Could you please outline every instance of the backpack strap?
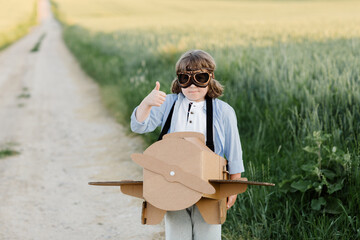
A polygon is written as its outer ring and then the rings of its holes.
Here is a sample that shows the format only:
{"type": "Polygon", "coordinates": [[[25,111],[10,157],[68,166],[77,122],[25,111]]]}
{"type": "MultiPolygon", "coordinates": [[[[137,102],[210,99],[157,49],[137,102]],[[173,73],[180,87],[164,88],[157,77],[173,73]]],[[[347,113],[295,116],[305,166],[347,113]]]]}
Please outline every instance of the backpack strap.
{"type": "Polygon", "coordinates": [[[158,141],[161,140],[162,140],[163,136],[167,133],[170,128],[172,116],[176,101],[175,101],[170,111],[164,126],[159,136],[158,141]]]}
{"type": "Polygon", "coordinates": [[[213,109],[212,98],[206,96],[206,117],[207,118],[206,127],[207,135],[206,144],[213,152],[214,150],[213,131],[213,109]]]}

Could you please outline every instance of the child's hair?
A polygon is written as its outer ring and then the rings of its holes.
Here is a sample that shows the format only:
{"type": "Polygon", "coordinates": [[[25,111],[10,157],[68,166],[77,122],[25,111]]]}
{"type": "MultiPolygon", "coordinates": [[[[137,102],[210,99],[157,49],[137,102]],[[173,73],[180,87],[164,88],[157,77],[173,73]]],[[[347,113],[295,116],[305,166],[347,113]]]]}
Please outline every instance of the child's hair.
{"type": "MultiPolygon", "coordinates": [[[[215,79],[214,72],[216,65],[215,61],[211,55],[206,52],[202,50],[190,50],[183,54],[180,58],[176,64],[175,69],[177,74],[181,72],[192,71],[202,69],[206,69],[212,74],[213,78],[209,82],[207,95],[211,98],[216,98],[222,95],[224,89],[222,85],[215,79]]],[[[181,92],[181,87],[177,84],[177,78],[172,81],[171,89],[172,93],[176,93],[177,94],[181,92]]]]}

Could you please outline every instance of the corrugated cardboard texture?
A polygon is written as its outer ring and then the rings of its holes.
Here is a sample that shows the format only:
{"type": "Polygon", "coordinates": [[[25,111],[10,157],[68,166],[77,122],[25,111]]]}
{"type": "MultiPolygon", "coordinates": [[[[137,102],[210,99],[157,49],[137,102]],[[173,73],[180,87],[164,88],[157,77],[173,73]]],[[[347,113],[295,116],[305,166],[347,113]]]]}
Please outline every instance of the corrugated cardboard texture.
{"type": "Polygon", "coordinates": [[[227,210],[226,203],[226,199],[217,200],[205,198],[203,198],[198,202],[196,204],[204,220],[209,224],[221,224],[225,222],[226,218],[227,210]]]}
{"type": "Polygon", "coordinates": [[[139,198],[143,198],[143,184],[127,184],[129,185],[123,184],[125,185],[121,185],[120,188],[121,192],[127,195],[128,195],[139,198]]]}
{"type": "Polygon", "coordinates": [[[274,184],[248,181],[245,177],[240,180],[228,180],[229,175],[226,170],[226,160],[213,152],[205,145],[205,138],[203,134],[191,132],[179,132],[165,135],[162,140],[153,144],[146,149],[143,154],[134,154],[131,156],[134,161],[143,167],[143,181],[93,182],[88,184],[94,185],[111,186],[120,186],[122,193],[132,196],[145,199],[142,210],[142,223],[152,225],[160,223],[167,211],[172,211],[181,210],[196,204],[205,221],[210,224],[221,224],[225,222],[227,210],[226,205],[227,197],[233,195],[245,192],[248,185],[253,185],[274,186],[274,184]]]}
{"type": "Polygon", "coordinates": [[[145,201],[144,200],[142,207],[142,214],[141,218],[142,220],[142,224],[151,225],[155,225],[161,223],[162,220],[166,212],[165,210],[162,210],[155,207],[149,203],[145,201]]]}
{"type": "Polygon", "coordinates": [[[193,205],[201,198],[203,194],[214,194],[215,190],[212,185],[207,181],[210,179],[223,179],[223,166],[226,165],[226,160],[217,155],[207,148],[202,134],[195,133],[176,133],[166,135],[164,139],[153,144],[143,152],[145,154],[133,154],[132,158],[135,162],[144,167],[143,175],[144,181],[143,195],[146,201],[158,208],[165,210],[172,211],[184,209],[193,205]]]}

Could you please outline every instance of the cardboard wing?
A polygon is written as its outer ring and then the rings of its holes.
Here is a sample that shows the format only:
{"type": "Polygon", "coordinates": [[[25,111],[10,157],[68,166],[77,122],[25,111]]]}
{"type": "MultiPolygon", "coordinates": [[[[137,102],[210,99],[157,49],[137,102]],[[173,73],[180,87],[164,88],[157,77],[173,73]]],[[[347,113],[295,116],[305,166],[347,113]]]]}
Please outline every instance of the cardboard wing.
{"type": "Polygon", "coordinates": [[[90,182],[91,185],[112,186],[119,186],[123,193],[131,196],[145,199],[142,212],[142,223],[151,225],[160,223],[166,211],[172,211],[181,210],[196,204],[205,221],[210,224],[221,224],[225,222],[226,218],[226,201],[228,196],[241,193],[246,191],[248,185],[274,186],[274,184],[248,181],[245,177],[240,180],[229,180],[229,176],[226,170],[226,160],[213,152],[205,145],[205,138],[203,134],[191,132],[179,132],[165,135],[163,140],[156,142],[147,148],[143,154],[131,154],[133,161],[143,167],[143,181],[90,182]]]}

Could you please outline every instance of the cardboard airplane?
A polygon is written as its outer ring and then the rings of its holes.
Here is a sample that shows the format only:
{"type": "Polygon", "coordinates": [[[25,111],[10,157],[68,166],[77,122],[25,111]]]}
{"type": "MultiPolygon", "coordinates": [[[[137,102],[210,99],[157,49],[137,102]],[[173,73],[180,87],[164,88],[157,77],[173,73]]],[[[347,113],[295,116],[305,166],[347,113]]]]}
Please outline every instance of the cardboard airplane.
{"type": "Polygon", "coordinates": [[[174,211],[184,209],[196,204],[204,220],[209,224],[221,224],[225,222],[227,210],[226,203],[228,196],[245,192],[248,185],[275,186],[271,183],[255,182],[249,181],[245,178],[238,180],[229,180],[229,174],[226,168],[227,161],[222,157],[216,154],[207,147],[205,143],[205,137],[202,133],[188,132],[178,132],[164,135],[163,139],[153,144],[146,149],[142,155],[137,153],[130,155],[133,161],[143,167],[143,181],[90,182],[89,185],[112,186],[119,186],[122,193],[145,200],[142,207],[142,224],[154,225],[160,223],[165,215],[166,211],[174,211]]]}

